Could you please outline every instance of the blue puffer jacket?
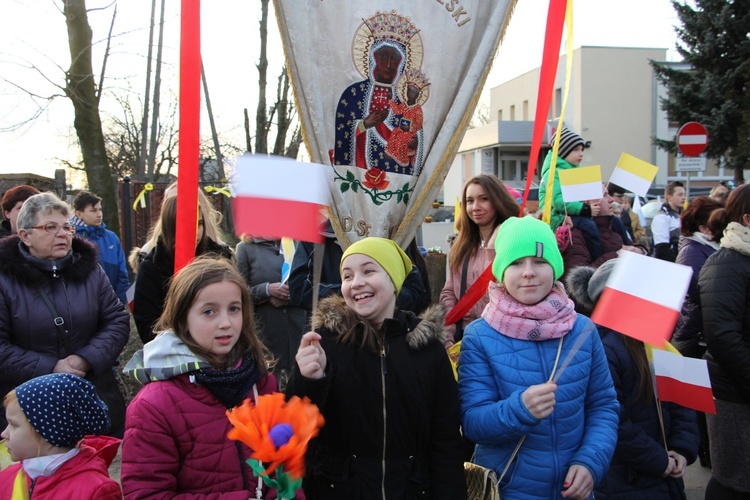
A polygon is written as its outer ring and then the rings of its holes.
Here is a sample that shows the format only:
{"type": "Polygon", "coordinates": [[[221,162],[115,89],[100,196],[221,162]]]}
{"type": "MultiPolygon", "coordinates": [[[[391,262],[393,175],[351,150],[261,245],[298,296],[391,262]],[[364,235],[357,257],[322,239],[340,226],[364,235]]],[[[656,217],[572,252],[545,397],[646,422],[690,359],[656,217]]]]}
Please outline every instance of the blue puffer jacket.
{"type": "MultiPolygon", "coordinates": [[[[99,263],[104,270],[118,298],[123,304],[127,306],[127,299],[126,295],[130,284],[124,252],[122,248],[120,240],[115,233],[107,229],[104,223],[99,226],[89,226],[84,224],[79,219],[75,221],[76,235],[87,239],[95,243],[98,248],[98,257],[99,263]]],[[[73,218],[70,223],[74,223],[73,218]]]]}
{"type": "MultiPolygon", "coordinates": [[[[661,477],[668,465],[668,455],[665,449],[656,405],[653,400],[644,403],[638,397],[641,378],[637,365],[628,351],[621,334],[604,327],[598,326],[620,404],[620,420],[617,446],[606,478],[596,488],[596,498],[625,500],[674,499],[685,498],[683,479],[661,477]]],[[[670,403],[661,403],[662,414],[668,447],[684,456],[690,465],[697,457],[699,439],[695,411],[670,403]]]]}
{"type": "Polygon", "coordinates": [[[582,335],[588,336],[559,379],[554,412],[548,417],[538,421],[522,403],[522,393],[530,386],[544,383],[549,379],[558,348],[558,340],[537,342],[511,338],[497,332],[483,319],[476,320],[467,327],[463,340],[459,363],[459,389],[463,428],[467,437],[476,444],[476,463],[493,469],[500,475],[520,438],[525,435],[526,439],[500,486],[503,500],[560,498],[567,470],[573,465],[586,466],[597,484],[605,475],[617,441],[618,403],[603,348],[594,324],[585,316],[579,315],[572,329],[565,335],[558,370],[562,367],[569,353],[582,335]]]}

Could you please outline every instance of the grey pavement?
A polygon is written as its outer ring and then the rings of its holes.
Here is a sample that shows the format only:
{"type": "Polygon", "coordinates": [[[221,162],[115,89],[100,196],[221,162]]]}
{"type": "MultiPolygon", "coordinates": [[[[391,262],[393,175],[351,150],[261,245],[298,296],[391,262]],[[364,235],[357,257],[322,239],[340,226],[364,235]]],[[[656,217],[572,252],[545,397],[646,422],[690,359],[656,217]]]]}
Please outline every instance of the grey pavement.
{"type": "Polygon", "coordinates": [[[687,468],[684,478],[687,500],[704,500],[705,487],[711,477],[711,472],[709,468],[702,467],[697,459],[696,462],[687,468]]]}

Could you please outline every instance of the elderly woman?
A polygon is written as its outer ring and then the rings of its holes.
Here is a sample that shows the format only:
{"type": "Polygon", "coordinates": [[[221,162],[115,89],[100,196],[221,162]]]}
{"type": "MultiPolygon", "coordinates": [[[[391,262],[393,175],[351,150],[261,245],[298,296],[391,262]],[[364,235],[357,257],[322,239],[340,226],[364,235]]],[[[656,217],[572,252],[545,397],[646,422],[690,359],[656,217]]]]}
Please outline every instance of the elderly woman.
{"type": "MultiPolygon", "coordinates": [[[[73,238],[74,228],[69,224],[70,212],[69,206],[51,193],[40,193],[27,199],[17,219],[18,234],[0,240],[0,394],[4,395],[16,386],[37,376],[52,373],[71,373],[91,380],[108,406],[112,423],[111,434],[121,434],[124,421],[124,403],[111,368],[129,338],[129,316],[116,296],[103,270],[98,264],[95,247],[83,239],[73,238]]],[[[0,414],[0,429],[6,426],[3,410],[0,414]]]]}

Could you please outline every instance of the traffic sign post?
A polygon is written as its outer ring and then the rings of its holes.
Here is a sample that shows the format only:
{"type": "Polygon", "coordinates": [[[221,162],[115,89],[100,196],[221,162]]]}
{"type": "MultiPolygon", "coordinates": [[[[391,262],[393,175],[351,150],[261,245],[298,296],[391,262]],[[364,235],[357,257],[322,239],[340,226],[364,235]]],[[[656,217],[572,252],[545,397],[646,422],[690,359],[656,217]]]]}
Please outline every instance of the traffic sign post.
{"type": "Polygon", "coordinates": [[[693,121],[683,124],[678,131],[676,139],[678,149],[685,156],[676,158],[675,170],[679,172],[687,172],[686,196],[689,197],[691,172],[705,170],[705,157],[698,157],[703,153],[707,146],[708,136],[706,128],[700,123],[693,121]]]}

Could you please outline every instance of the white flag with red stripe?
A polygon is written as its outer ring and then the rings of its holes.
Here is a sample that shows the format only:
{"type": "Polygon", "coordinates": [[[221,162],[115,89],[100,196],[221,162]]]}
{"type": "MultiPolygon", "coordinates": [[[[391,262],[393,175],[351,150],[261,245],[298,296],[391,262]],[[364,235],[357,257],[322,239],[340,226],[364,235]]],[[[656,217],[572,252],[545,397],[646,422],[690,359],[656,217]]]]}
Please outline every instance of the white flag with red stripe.
{"type": "Polygon", "coordinates": [[[238,158],[236,166],[237,179],[233,190],[236,197],[232,202],[236,233],[256,236],[280,239],[284,237],[311,242],[322,242],[324,238],[320,231],[321,224],[324,220],[330,194],[327,177],[327,169],[323,165],[299,162],[286,158],[246,154],[238,158]]]}
{"type": "Polygon", "coordinates": [[[683,303],[692,274],[690,267],[640,255],[632,252],[624,252],[618,259],[593,312],[591,318],[594,322],[650,344],[660,345],[671,337],[683,303]]]}
{"type": "Polygon", "coordinates": [[[653,367],[658,397],[661,401],[668,401],[706,413],[716,414],[716,410],[706,360],[690,358],[654,348],[652,352],[653,360],[653,367]]]}

